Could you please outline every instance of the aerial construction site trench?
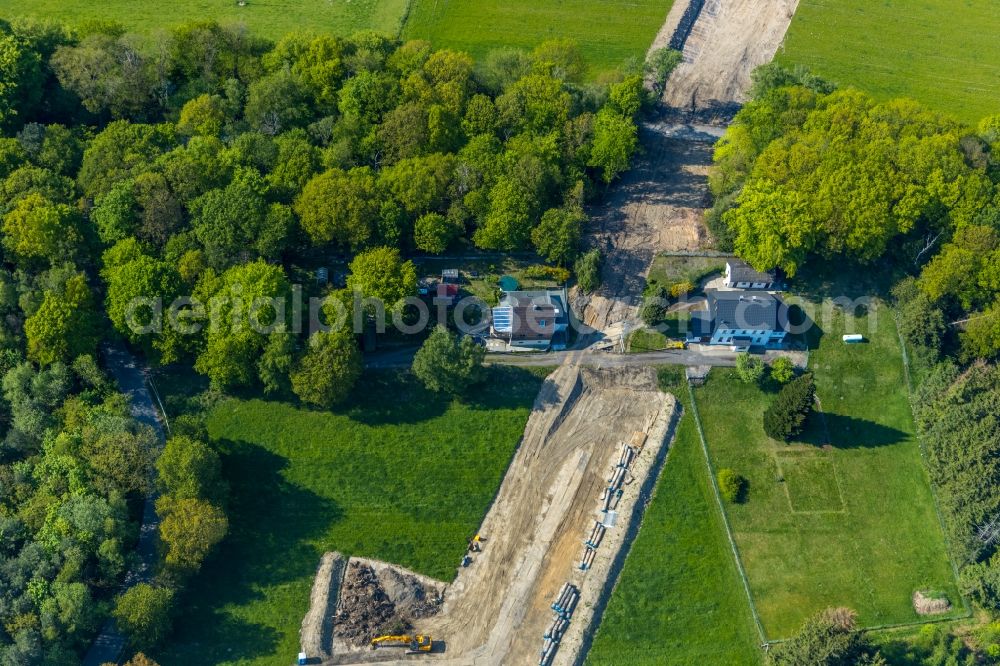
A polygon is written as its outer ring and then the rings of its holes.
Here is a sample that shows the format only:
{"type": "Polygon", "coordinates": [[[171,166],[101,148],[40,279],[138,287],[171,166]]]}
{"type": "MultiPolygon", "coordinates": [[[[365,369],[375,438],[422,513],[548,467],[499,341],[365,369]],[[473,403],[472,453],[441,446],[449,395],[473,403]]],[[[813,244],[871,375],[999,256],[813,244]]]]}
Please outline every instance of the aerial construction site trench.
{"type": "Polygon", "coordinates": [[[522,440],[480,531],[484,541],[451,585],[431,581],[386,563],[342,558],[328,554],[320,564],[309,611],[303,623],[302,645],[308,659],[330,664],[423,661],[452,664],[574,664],[582,660],[582,648],[595,628],[665,457],[679,411],[675,399],[659,390],[653,368],[592,369],[563,365],[546,380],[537,397],[522,440]],[[435,649],[429,654],[407,655],[404,648],[369,649],[368,640],[382,632],[432,635],[435,649]],[[562,616],[551,608],[563,591],[562,616]]]}

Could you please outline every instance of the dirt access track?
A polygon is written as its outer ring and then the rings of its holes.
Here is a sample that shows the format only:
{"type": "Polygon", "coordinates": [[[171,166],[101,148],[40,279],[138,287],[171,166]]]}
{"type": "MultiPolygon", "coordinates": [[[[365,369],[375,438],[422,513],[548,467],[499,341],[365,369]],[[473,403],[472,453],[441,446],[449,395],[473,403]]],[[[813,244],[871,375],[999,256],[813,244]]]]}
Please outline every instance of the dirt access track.
{"type": "Polygon", "coordinates": [[[444,592],[444,604],[434,616],[414,619],[412,632],[434,636],[433,653],[406,656],[401,648],[370,649],[334,642],[325,663],[389,662],[467,665],[538,664],[544,635],[555,617],[551,605],[565,583],[575,584],[581,596],[550,664],[576,664],[596,626],[627,551],[624,547],[636,534],[642,512],[660,472],[679,412],[675,398],[658,390],[655,373],[651,368],[592,369],[563,365],[544,381],[529,418],[523,438],[481,528],[482,549],[444,592]],[[621,495],[612,504],[614,513],[605,520],[601,499],[625,443],[635,444],[638,451],[624,475],[621,495]],[[599,519],[608,524],[588,570],[579,569],[585,542],[599,519]]]}
{"type": "Polygon", "coordinates": [[[707,182],[714,144],[741,103],[745,101],[753,69],[770,61],[780,46],[799,0],[676,0],[650,50],[672,45],[683,50],[683,61],[668,79],[663,96],[663,119],[640,125],[641,151],[634,165],[598,207],[589,210],[592,222],[586,243],[601,250],[604,257],[601,287],[592,295],[571,294],[573,307],[585,325],[611,339],[636,322],[649,267],[656,253],[681,250],[690,251],[712,246],[712,240],[703,222],[705,210],[711,203],[707,182]]]}
{"type": "Polygon", "coordinates": [[[783,41],[785,34],[798,5],[798,0],[678,0],[673,5],[665,23],[653,43],[653,49],[669,45],[678,46],[682,43],[683,61],[674,72],[667,84],[663,98],[666,106],[687,112],[701,113],[729,109],[746,101],[746,93],[750,85],[750,73],[757,67],[771,61],[783,41]],[[695,13],[698,17],[690,26],[684,25],[695,13]]]}

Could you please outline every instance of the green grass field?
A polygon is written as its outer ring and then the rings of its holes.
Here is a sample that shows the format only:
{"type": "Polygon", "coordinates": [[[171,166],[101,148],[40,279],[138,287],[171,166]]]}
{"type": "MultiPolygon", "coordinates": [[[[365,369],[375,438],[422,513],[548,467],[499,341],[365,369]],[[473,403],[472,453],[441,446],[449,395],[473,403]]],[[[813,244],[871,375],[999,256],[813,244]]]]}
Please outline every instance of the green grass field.
{"type": "Polygon", "coordinates": [[[293,30],[311,30],[327,32],[345,36],[362,29],[372,29],[394,35],[399,32],[410,0],[248,0],[243,8],[234,0],[175,0],[171,2],[157,2],[150,0],[35,0],[26,3],[22,0],[0,0],[0,17],[7,18],[21,16],[56,20],[71,25],[91,20],[116,20],[135,30],[146,32],[191,20],[216,20],[222,23],[241,22],[258,35],[275,38],[293,30]]]}
{"type": "Polygon", "coordinates": [[[647,284],[651,286],[658,285],[668,289],[674,284],[682,282],[690,282],[698,286],[701,281],[715,274],[724,272],[726,259],[714,257],[693,257],[666,255],[657,255],[654,259],[647,278],[647,284]]]}
{"type": "Polygon", "coordinates": [[[670,10],[673,0],[552,0],[541,2],[534,0],[414,0],[403,32],[405,37],[428,39],[437,47],[449,47],[467,51],[478,57],[497,47],[521,47],[530,49],[546,39],[568,37],[579,43],[593,75],[615,68],[632,58],[642,59],[670,10]]]}
{"type": "Polygon", "coordinates": [[[661,330],[646,328],[635,330],[628,338],[628,351],[633,352],[643,352],[667,349],[670,343],[679,339],[683,339],[691,329],[691,313],[682,311],[669,313],[664,321],[658,326],[661,330]]]}
{"type": "MultiPolygon", "coordinates": [[[[205,424],[223,455],[224,474],[231,484],[230,535],[189,586],[170,646],[154,655],[163,666],[187,666],[227,664],[287,666],[298,652],[300,622],[307,609],[312,580],[322,552],[333,550],[387,560],[448,582],[453,578],[466,547],[493,498],[518,443],[541,379],[528,371],[497,368],[487,385],[461,404],[430,394],[408,376],[394,373],[367,374],[355,392],[356,402],[334,413],[303,410],[288,404],[254,399],[226,399],[208,410],[205,424]]],[[[162,382],[169,412],[178,407],[193,408],[182,383],[174,387],[162,382]]]]}
{"type": "MultiPolygon", "coordinates": [[[[728,664],[745,666],[761,663],[757,636],[707,475],[705,462],[692,415],[686,407],[653,500],[647,510],[639,536],[633,544],[587,660],[588,665],[646,664],[653,665],[728,664]]],[[[687,406],[688,398],[681,367],[662,368],[661,383],[687,406]]]]}
{"type": "Polygon", "coordinates": [[[695,396],[715,468],[730,467],[749,480],[748,502],[726,506],[757,608],[769,639],[787,638],[812,614],[831,605],[855,608],[863,627],[920,621],[910,602],[916,589],[945,590],[959,614],[962,610],[912,423],[898,339],[888,306],[875,309],[877,325],[870,333],[864,320],[857,320],[855,330],[870,338],[867,344],[845,346],[840,339],[850,315],[837,311],[810,357],[824,416],[812,416],[802,441],[788,445],[770,440],[763,432],[760,416],[773,396],[757,387],[740,383],[733,371],[716,369],[695,396]]]}
{"type": "Polygon", "coordinates": [[[784,49],[777,58],[784,63],[800,63],[842,85],[852,85],[884,99],[901,96],[911,97],[935,109],[949,113],[964,121],[975,123],[984,116],[1000,113],[1000,17],[995,0],[879,0],[801,0],[786,37],[784,49]]]}

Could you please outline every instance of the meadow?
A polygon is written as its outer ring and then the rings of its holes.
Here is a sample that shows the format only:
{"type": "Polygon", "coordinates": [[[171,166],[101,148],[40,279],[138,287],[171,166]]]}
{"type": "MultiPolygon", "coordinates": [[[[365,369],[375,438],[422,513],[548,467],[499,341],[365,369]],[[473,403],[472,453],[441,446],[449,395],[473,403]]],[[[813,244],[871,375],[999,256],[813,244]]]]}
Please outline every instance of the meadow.
{"type": "Polygon", "coordinates": [[[236,0],[176,0],[167,3],[150,0],[34,0],[27,3],[22,0],[0,0],[0,17],[8,18],[20,16],[56,20],[71,26],[94,20],[106,21],[112,19],[122,23],[132,30],[149,33],[157,29],[192,20],[215,20],[221,23],[242,23],[255,34],[275,39],[290,31],[299,30],[321,31],[345,36],[362,29],[372,29],[392,35],[399,34],[410,0],[246,0],[245,6],[239,6],[236,0]]]}
{"type": "Polygon", "coordinates": [[[593,79],[630,61],[641,62],[672,5],[672,0],[633,0],[629,1],[565,0],[554,2],[479,0],[249,0],[241,7],[236,0],[177,0],[168,4],[146,0],[37,0],[0,0],[0,18],[27,17],[56,20],[71,26],[111,18],[145,34],[190,20],[214,20],[224,23],[242,23],[255,34],[275,39],[290,31],[309,30],[346,36],[360,30],[370,29],[406,39],[428,39],[437,47],[464,50],[479,58],[497,47],[518,47],[530,50],[546,39],[569,37],[579,43],[589,65],[589,74],[593,79]]]}
{"type": "Polygon", "coordinates": [[[489,50],[501,47],[519,47],[530,49],[546,39],[569,37],[579,44],[589,66],[591,76],[614,69],[631,60],[641,61],[670,10],[673,0],[610,0],[563,0],[547,2],[532,0],[413,0],[403,32],[404,37],[428,39],[437,47],[448,47],[467,51],[479,58],[489,50]]]}
{"type": "Polygon", "coordinates": [[[808,616],[827,607],[846,606],[857,610],[860,625],[868,627],[921,621],[912,608],[911,598],[915,590],[945,590],[957,614],[964,613],[914,431],[898,337],[890,309],[880,302],[873,310],[875,323],[870,330],[863,313],[851,314],[831,307],[832,315],[822,336],[813,335],[809,366],[815,375],[822,412],[815,412],[799,441],[787,444],[769,439],[763,432],[760,416],[774,396],[767,390],[740,382],[732,370],[714,369],[705,384],[695,394],[714,468],[731,468],[748,479],[747,501],[726,507],[756,606],[769,639],[788,638],[808,616]],[[865,333],[866,344],[844,345],[840,339],[844,331],[865,333]]]}
{"type": "Polygon", "coordinates": [[[920,2],[909,0],[801,0],[778,58],[780,62],[801,64],[841,85],[852,85],[883,99],[902,96],[914,98],[932,108],[949,113],[968,123],[976,123],[984,116],[1000,113],[1000,39],[1000,16],[994,0],[924,0],[920,2]]]}
{"type": "Polygon", "coordinates": [[[654,497],[644,517],[642,528],[630,551],[623,570],[595,638],[586,663],[593,666],[620,664],[730,664],[753,665],[761,662],[757,636],[748,605],[726,537],[722,521],[706,471],[706,466],[690,406],[682,368],[676,366],[660,368],[661,386],[684,403],[684,413],[654,497]]]}
{"type": "MultiPolygon", "coordinates": [[[[287,665],[298,651],[300,622],[307,609],[313,575],[323,552],[335,550],[387,560],[442,580],[453,580],[469,539],[483,518],[517,446],[542,379],[524,370],[493,368],[489,382],[462,403],[430,393],[404,372],[367,373],[356,388],[354,402],[333,412],[305,410],[284,402],[247,398],[225,398],[205,409],[205,424],[223,459],[223,473],[230,484],[230,534],[188,587],[170,644],[154,655],[163,666],[222,664],[287,665]]],[[[197,412],[199,400],[188,383],[160,381],[168,413],[197,412]]]]}

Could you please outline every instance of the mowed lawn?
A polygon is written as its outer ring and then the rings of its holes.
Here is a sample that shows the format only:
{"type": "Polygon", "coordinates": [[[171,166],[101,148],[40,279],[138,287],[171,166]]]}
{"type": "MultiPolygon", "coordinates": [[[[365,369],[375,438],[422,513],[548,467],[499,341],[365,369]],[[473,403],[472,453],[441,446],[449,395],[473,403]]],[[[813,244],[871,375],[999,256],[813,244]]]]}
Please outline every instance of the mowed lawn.
{"type": "Polygon", "coordinates": [[[230,535],[189,586],[169,645],[154,655],[163,666],[186,666],[226,664],[287,666],[299,651],[299,626],[307,609],[312,579],[322,553],[333,550],[387,560],[448,582],[453,579],[468,544],[495,494],[521,436],[541,379],[525,370],[492,369],[489,383],[463,404],[429,393],[404,373],[367,374],[357,388],[355,403],[334,413],[301,409],[290,404],[256,399],[225,399],[207,412],[207,429],[222,453],[224,473],[231,486],[230,535]]]}
{"type": "Polygon", "coordinates": [[[783,52],[779,52],[778,60],[787,63],[800,63],[842,85],[852,85],[882,98],[911,97],[935,109],[950,113],[964,121],[976,124],[983,116],[1000,113],[1000,11],[995,0],[801,0],[786,37],[783,52]]]}
{"type": "Polygon", "coordinates": [[[305,30],[327,32],[345,36],[362,29],[372,29],[392,35],[398,34],[410,0],[247,0],[246,5],[240,8],[235,0],[172,0],[166,3],[150,0],[43,0],[0,0],[0,17],[9,18],[23,16],[55,20],[70,25],[76,25],[89,20],[113,20],[123,23],[130,29],[146,32],[192,20],[214,20],[224,23],[241,22],[255,34],[275,39],[290,31],[305,30]]]}
{"type": "Polygon", "coordinates": [[[732,370],[714,369],[704,387],[696,389],[696,399],[715,468],[730,467],[750,480],[747,502],[726,506],[757,608],[769,640],[791,636],[806,618],[825,607],[846,606],[856,610],[862,627],[919,621],[910,601],[915,590],[944,590],[959,613],[962,609],[912,423],[898,339],[890,309],[882,304],[874,309],[876,326],[870,331],[866,320],[835,309],[817,348],[810,354],[810,368],[815,375],[824,416],[812,416],[801,442],[786,445],[769,439],[763,431],[761,416],[774,395],[739,381],[732,370]],[[844,345],[840,337],[846,331],[866,334],[866,344],[844,345]],[[848,319],[853,320],[853,328],[844,328],[848,319]]]}
{"type": "Polygon", "coordinates": [[[547,39],[567,37],[576,41],[581,47],[593,75],[616,68],[634,57],[641,62],[670,9],[672,0],[413,0],[403,37],[429,39],[436,47],[448,47],[468,51],[478,58],[490,50],[501,47],[519,47],[530,49],[547,39]]]}
{"type": "Polygon", "coordinates": [[[759,641],[711,487],[694,420],[688,405],[688,395],[680,366],[661,369],[661,385],[684,402],[685,410],[655,495],[646,512],[641,531],[634,541],[586,662],[594,666],[626,664],[651,665],[729,664],[745,666],[761,663],[759,641]]]}

